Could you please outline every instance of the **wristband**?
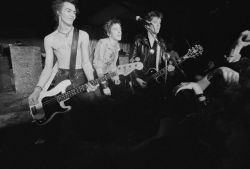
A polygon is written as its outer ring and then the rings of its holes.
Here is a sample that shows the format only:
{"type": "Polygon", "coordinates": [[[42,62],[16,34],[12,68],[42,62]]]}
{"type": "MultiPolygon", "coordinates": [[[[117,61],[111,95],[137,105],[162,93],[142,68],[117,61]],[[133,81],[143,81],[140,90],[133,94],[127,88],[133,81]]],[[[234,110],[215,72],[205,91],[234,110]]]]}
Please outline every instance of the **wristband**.
{"type": "Polygon", "coordinates": [[[201,94],[197,94],[196,96],[197,98],[204,97],[206,96],[202,93],[201,94]]]}

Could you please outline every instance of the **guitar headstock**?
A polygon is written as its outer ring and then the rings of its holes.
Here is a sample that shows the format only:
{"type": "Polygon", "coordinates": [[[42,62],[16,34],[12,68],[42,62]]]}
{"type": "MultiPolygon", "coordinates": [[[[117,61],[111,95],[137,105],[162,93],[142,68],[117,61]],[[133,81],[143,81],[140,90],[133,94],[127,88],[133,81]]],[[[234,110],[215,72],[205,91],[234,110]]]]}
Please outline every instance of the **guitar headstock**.
{"type": "Polygon", "coordinates": [[[188,51],[186,55],[186,58],[195,58],[203,53],[203,51],[204,51],[202,46],[200,45],[194,45],[192,48],[188,49],[188,51]]]}
{"type": "Polygon", "coordinates": [[[132,71],[137,70],[142,70],[143,68],[143,63],[141,62],[135,62],[131,63],[122,65],[119,65],[117,68],[117,73],[118,75],[122,75],[126,76],[132,72],[132,71]]]}

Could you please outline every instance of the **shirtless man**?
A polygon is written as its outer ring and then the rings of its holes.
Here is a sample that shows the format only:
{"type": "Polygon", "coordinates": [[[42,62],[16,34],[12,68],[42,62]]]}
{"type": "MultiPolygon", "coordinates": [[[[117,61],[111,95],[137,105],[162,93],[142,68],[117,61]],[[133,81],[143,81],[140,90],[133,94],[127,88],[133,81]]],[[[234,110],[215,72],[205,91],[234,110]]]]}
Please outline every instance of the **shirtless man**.
{"type": "MultiPolygon", "coordinates": [[[[58,83],[63,80],[68,79],[71,48],[73,33],[74,28],[73,23],[76,18],[77,9],[75,0],[56,0],[53,5],[53,7],[58,25],[57,29],[53,32],[45,37],[44,41],[44,45],[46,54],[45,66],[41,74],[38,82],[33,92],[29,97],[29,104],[32,105],[37,103],[40,92],[41,92],[52,74],[54,58],[54,53],[56,57],[58,64],[58,71],[55,77],[55,83],[58,83]]],[[[86,81],[84,75],[87,79],[89,81],[94,79],[93,73],[93,69],[89,59],[88,47],[89,43],[89,35],[85,32],[79,29],[79,36],[77,52],[75,70],[76,68],[76,74],[74,78],[73,85],[77,85],[86,81]]],[[[88,87],[88,91],[93,91],[97,88],[89,84],[88,87]]]]}
{"type": "Polygon", "coordinates": [[[89,53],[88,49],[89,43],[89,36],[87,32],[79,30],[79,34],[76,58],[75,67],[75,73],[70,78],[70,67],[71,47],[74,29],[73,23],[76,18],[77,11],[76,4],[76,0],[55,0],[53,6],[54,11],[58,25],[57,29],[53,32],[45,37],[44,42],[45,51],[46,53],[45,66],[41,74],[38,82],[33,92],[28,98],[30,106],[31,105],[38,103],[39,96],[42,90],[47,88],[50,85],[49,89],[64,80],[69,79],[71,80],[71,84],[68,88],[75,87],[87,83],[87,92],[82,93],[70,98],[69,103],[72,107],[72,112],[55,117],[52,122],[48,123],[44,128],[39,128],[41,131],[42,139],[60,146],[71,142],[72,141],[67,141],[70,137],[71,133],[75,133],[76,136],[83,137],[86,135],[86,130],[89,129],[88,123],[89,120],[88,115],[93,113],[96,110],[94,104],[96,103],[98,90],[97,86],[93,86],[87,82],[94,79],[93,70],[89,57],[89,53]],[[53,68],[54,58],[56,58],[58,69],[56,75],[53,68]],[[48,83],[52,80],[52,84],[48,83]]]}

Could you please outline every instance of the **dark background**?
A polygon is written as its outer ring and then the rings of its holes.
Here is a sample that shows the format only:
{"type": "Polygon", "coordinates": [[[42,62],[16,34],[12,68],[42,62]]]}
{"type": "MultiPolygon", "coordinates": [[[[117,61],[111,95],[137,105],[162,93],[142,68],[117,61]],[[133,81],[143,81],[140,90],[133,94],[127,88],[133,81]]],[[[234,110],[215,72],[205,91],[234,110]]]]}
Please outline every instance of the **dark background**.
{"type": "MultiPolygon", "coordinates": [[[[143,17],[149,10],[158,10],[164,13],[164,18],[162,24],[161,35],[167,41],[171,40],[175,42],[175,48],[180,54],[185,53],[186,49],[197,43],[204,47],[204,58],[218,60],[222,59],[224,54],[228,54],[229,49],[242,30],[250,29],[250,11],[247,1],[220,0],[214,1],[191,0],[187,1],[171,0],[146,0],[123,1],[101,0],[95,1],[79,0],[79,6],[80,12],[75,23],[76,26],[87,31],[93,39],[100,37],[103,23],[108,19],[115,16],[121,19],[123,31],[123,42],[132,42],[135,35],[139,32],[144,30],[143,26],[135,21],[135,16],[139,15],[143,17]]],[[[1,158],[6,166],[13,165],[13,168],[23,168],[28,165],[32,168],[41,168],[45,165],[51,166],[51,161],[56,165],[59,163],[68,163],[70,166],[80,164],[87,166],[93,165],[96,166],[110,163],[109,159],[113,159],[114,163],[112,168],[119,168],[114,166],[120,162],[124,169],[129,165],[126,160],[127,154],[122,152],[119,157],[113,147],[109,147],[104,150],[95,146],[90,149],[88,144],[80,150],[84,152],[77,151],[78,153],[73,152],[65,158],[70,157],[66,162],[60,159],[54,161],[54,154],[44,149],[43,145],[35,149],[30,148],[30,137],[36,137],[39,133],[33,136],[33,128],[29,125],[24,127],[18,125],[14,128],[9,130],[2,130],[1,134],[1,158]],[[44,163],[45,156],[49,159],[44,163]],[[3,151],[2,147],[6,147],[3,151]]],[[[8,39],[17,40],[29,39],[30,40],[36,39],[42,41],[44,37],[55,29],[56,25],[51,7],[51,0],[24,0],[14,1],[8,0],[6,1],[1,1],[0,19],[0,42],[8,39]]],[[[235,107],[230,113],[238,112],[239,114],[232,116],[232,121],[236,121],[230,129],[232,132],[227,142],[231,156],[225,161],[226,169],[237,168],[249,168],[249,154],[249,117],[248,109],[240,105],[247,106],[249,103],[247,99],[238,100],[237,98],[233,100],[239,104],[227,104],[231,107],[235,107]]],[[[183,155],[181,148],[191,148],[179,140],[176,144],[170,144],[170,151],[167,149],[163,151],[163,146],[159,143],[158,149],[154,147],[151,149],[149,148],[132,156],[144,166],[144,161],[154,161],[156,157],[166,163],[171,162],[171,157],[174,159],[172,152],[181,152],[176,157],[182,156],[188,160],[193,157],[189,153],[183,155]],[[168,155],[158,153],[156,152],[170,152],[168,155]],[[137,160],[141,158],[147,160],[137,160]],[[175,150],[176,146],[180,149],[175,150]]],[[[181,164],[183,162],[173,160],[173,163],[181,164]]],[[[157,160],[153,164],[161,164],[157,160]]],[[[197,61],[195,66],[201,63],[197,61]]],[[[220,140],[216,136],[215,141],[220,140]]],[[[197,162],[195,159],[190,162],[197,162]]],[[[77,144],[75,149],[79,149],[77,144]]]]}
{"type": "MultiPolygon", "coordinates": [[[[198,43],[204,47],[206,53],[209,57],[218,58],[228,53],[231,46],[241,31],[249,28],[250,20],[250,15],[249,8],[246,1],[220,0],[216,1],[192,0],[186,1],[172,0],[129,0],[125,1],[105,0],[81,0],[78,5],[80,12],[75,23],[76,26],[87,31],[90,35],[90,38],[96,39],[100,38],[103,23],[111,17],[116,17],[122,20],[123,36],[123,42],[132,42],[135,35],[144,29],[142,25],[135,21],[135,16],[144,16],[149,10],[159,10],[164,14],[164,18],[162,24],[161,34],[166,40],[175,42],[175,49],[182,54],[191,46],[198,43]]],[[[43,40],[44,36],[52,32],[56,26],[51,6],[52,0],[22,0],[18,1],[5,1],[0,10],[1,20],[0,35],[0,39],[8,39],[35,38],[43,40]]]]}

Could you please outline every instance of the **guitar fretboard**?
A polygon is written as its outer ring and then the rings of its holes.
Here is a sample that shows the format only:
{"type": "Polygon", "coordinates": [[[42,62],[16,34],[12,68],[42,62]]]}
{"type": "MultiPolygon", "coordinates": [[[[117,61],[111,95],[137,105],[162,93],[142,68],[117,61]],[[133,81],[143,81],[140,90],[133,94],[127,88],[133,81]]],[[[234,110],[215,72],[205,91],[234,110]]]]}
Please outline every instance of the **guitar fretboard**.
{"type": "Polygon", "coordinates": [[[162,69],[152,75],[153,78],[155,79],[160,76],[164,74],[165,74],[166,70],[166,68],[162,68],[162,69]]]}
{"type": "MultiPolygon", "coordinates": [[[[156,79],[157,78],[161,76],[166,73],[166,69],[167,71],[166,67],[165,67],[161,69],[157,72],[152,75],[152,78],[156,79]]],[[[181,58],[177,60],[177,63],[178,65],[185,61],[187,58],[190,58],[186,55],[181,58]]]]}
{"type": "MultiPolygon", "coordinates": [[[[70,98],[78,94],[87,90],[87,83],[82,85],[81,85],[75,88],[70,90],[65,93],[61,94],[57,96],[56,97],[57,101],[60,102],[70,98]]],[[[111,78],[112,77],[116,76],[117,74],[116,72],[112,72],[112,73],[107,74],[102,77],[99,78],[94,80],[89,81],[90,84],[95,86],[102,82],[107,80],[111,78]]]]}
{"type": "MultiPolygon", "coordinates": [[[[195,56],[196,55],[198,55],[194,53],[190,53],[188,52],[187,54],[177,60],[176,59],[177,66],[184,62],[186,60],[195,56]]],[[[165,74],[165,73],[167,70],[167,68],[165,67],[163,68],[157,72],[155,73],[151,76],[152,78],[156,79],[164,74],[165,74]]]]}

